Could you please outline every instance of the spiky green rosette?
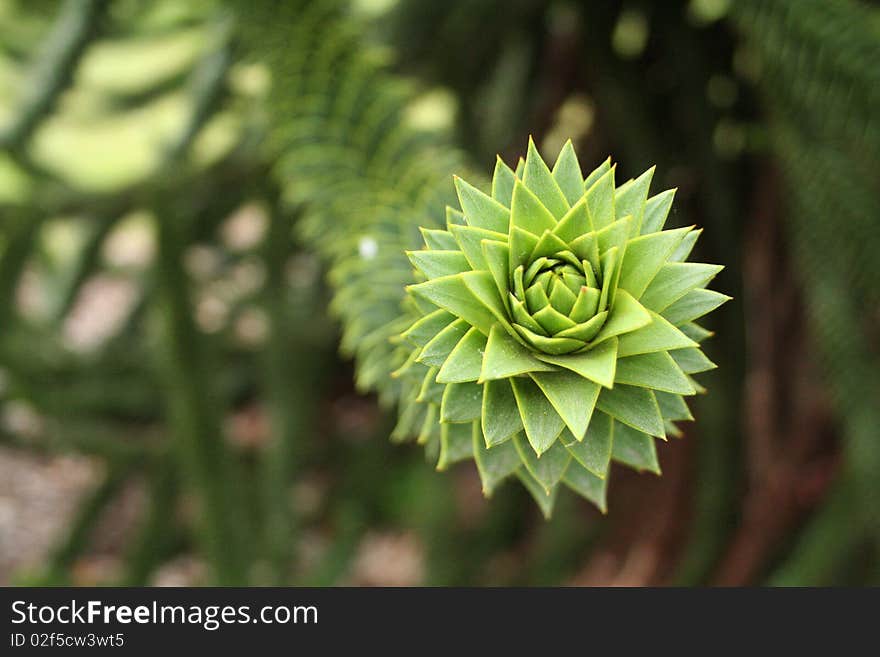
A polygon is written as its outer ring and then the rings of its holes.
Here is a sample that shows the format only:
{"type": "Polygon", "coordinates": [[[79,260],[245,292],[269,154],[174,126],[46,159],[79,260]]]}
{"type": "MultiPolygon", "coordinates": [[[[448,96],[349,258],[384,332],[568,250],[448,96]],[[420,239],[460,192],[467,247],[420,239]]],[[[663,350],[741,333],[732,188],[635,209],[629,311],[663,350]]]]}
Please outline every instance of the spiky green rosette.
{"type": "Polygon", "coordinates": [[[698,342],[710,334],[693,322],[729,299],[725,295],[704,288],[722,266],[685,262],[700,232],[691,227],[662,231],[675,190],[647,197],[653,170],[615,187],[615,170],[608,159],[585,179],[572,146],[566,143],[551,172],[530,140],[526,159],[514,171],[498,159],[489,196],[461,179],[454,180],[462,210],[447,209],[447,230],[422,230],[426,248],[408,254],[422,281],[407,288],[420,317],[401,337],[414,348],[405,364],[394,374],[404,382],[402,413],[396,436],[414,433],[438,455],[438,468],[474,457],[487,495],[510,474],[519,477],[549,516],[559,484],[565,484],[604,510],[610,460],[635,468],[660,473],[653,439],[677,434],[674,421],[693,419],[683,398],[701,390],[690,375],[715,367],[700,350],[698,342]]]}

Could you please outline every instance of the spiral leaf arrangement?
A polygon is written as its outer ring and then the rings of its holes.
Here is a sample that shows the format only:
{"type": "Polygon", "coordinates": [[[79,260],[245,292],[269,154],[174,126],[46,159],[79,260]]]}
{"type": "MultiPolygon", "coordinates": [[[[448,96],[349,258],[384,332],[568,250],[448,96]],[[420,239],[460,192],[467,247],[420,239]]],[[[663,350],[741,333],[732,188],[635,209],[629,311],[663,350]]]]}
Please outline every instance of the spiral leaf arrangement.
{"type": "Polygon", "coordinates": [[[503,479],[515,474],[549,516],[560,484],[564,484],[605,510],[610,461],[615,460],[636,469],[660,473],[653,439],[679,434],[674,422],[693,419],[683,397],[702,391],[691,375],[716,367],[698,347],[710,333],[694,322],[730,298],[704,287],[723,267],[686,261],[700,233],[692,227],[662,230],[673,200],[674,189],[648,197],[653,169],[617,187],[609,158],[585,178],[572,145],[567,142],[551,170],[530,140],[526,158],[513,170],[498,158],[489,195],[459,178],[454,179],[461,209],[447,208],[447,230],[422,229],[425,248],[408,253],[420,282],[407,288],[417,318],[402,335],[410,356],[394,374],[405,383],[398,437],[414,434],[437,455],[439,469],[462,459],[475,459],[487,496],[503,479]]]}

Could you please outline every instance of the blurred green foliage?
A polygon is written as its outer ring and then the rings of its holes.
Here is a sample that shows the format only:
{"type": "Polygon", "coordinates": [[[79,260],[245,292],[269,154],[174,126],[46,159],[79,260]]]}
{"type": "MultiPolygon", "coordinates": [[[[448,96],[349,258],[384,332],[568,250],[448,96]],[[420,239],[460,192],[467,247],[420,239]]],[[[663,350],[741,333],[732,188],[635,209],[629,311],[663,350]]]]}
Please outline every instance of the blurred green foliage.
{"type": "Polygon", "coordinates": [[[542,2],[535,0],[260,1],[2,0],[0,10],[0,440],[9,451],[88,454],[102,473],[40,568],[14,574],[18,583],[83,583],[75,567],[90,551],[95,529],[128,487],[135,485],[144,499],[115,571],[100,583],[148,584],[174,556],[195,554],[209,565],[208,583],[370,583],[364,564],[370,544],[392,583],[394,568],[414,552],[420,567],[402,582],[434,584],[677,583],[880,583],[878,248],[880,240],[880,18],[876,7],[853,0],[542,2]],[[704,378],[710,393],[695,404],[696,426],[661,452],[664,478],[615,472],[607,518],[568,497],[546,524],[521,489],[506,486],[485,503],[472,472],[435,473],[416,449],[389,444],[398,389],[388,375],[398,364],[389,338],[400,330],[402,290],[412,275],[403,250],[419,244],[418,226],[443,222],[453,172],[487,176],[497,153],[515,159],[532,133],[550,157],[570,136],[585,163],[614,154],[625,179],[656,163],[659,188],[679,187],[670,225],[703,225],[698,259],[727,265],[715,286],[737,299],[718,313],[706,350],[721,367],[704,378]],[[376,551],[377,536],[406,536],[391,546],[376,551]]]}

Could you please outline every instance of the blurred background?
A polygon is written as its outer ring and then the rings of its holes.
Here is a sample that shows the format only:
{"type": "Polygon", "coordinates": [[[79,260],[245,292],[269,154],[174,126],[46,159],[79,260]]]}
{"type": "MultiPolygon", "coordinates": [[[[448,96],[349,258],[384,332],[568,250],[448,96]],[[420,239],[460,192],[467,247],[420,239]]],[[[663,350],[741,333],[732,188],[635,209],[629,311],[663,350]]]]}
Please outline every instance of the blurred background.
{"type": "Polygon", "coordinates": [[[880,8],[858,0],[675,1],[401,0],[241,0],[0,0],[0,584],[601,585],[880,585],[880,8]],[[709,320],[716,335],[705,348],[720,368],[701,377],[710,394],[697,398],[683,438],[658,445],[663,477],[614,468],[607,515],[566,493],[547,522],[523,488],[510,483],[484,501],[472,462],[438,473],[419,447],[389,442],[395,419],[389,345],[409,269],[401,250],[418,244],[418,226],[441,222],[455,172],[487,179],[497,153],[515,162],[532,134],[548,160],[571,137],[586,168],[613,154],[624,180],[656,163],[655,190],[679,187],[669,224],[705,227],[694,259],[727,266],[712,287],[736,297],[709,320]]]}

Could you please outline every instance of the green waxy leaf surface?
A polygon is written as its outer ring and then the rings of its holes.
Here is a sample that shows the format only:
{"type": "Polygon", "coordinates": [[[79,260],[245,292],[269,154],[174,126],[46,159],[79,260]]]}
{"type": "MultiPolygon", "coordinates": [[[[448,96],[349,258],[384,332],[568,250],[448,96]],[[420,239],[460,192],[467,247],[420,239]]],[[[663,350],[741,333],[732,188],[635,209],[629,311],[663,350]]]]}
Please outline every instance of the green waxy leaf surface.
{"type": "Polygon", "coordinates": [[[514,188],[511,212],[511,229],[515,227],[525,231],[536,237],[542,235],[545,230],[553,230],[557,222],[553,215],[529,189],[521,181],[517,181],[514,188]]]}
{"type": "Polygon", "coordinates": [[[560,482],[572,458],[567,449],[559,442],[555,443],[538,458],[528,441],[518,435],[513,438],[514,445],[527,470],[544,489],[548,493],[560,482]]]}
{"type": "Polygon", "coordinates": [[[726,295],[712,290],[702,289],[696,289],[690,291],[683,297],[670,306],[661,313],[671,324],[678,325],[693,321],[714,310],[731,298],[726,295]]]}
{"type": "Polygon", "coordinates": [[[578,463],[596,476],[603,478],[607,476],[612,450],[614,421],[606,414],[598,411],[593,413],[586,434],[582,440],[575,440],[573,436],[569,436],[565,441],[566,447],[578,463]]]}
{"type": "Polygon", "coordinates": [[[500,232],[507,234],[509,227],[509,210],[503,205],[491,197],[485,194],[460,178],[455,176],[454,180],[457,193],[461,204],[462,210],[469,226],[500,232]]]}
{"type": "MultiPolygon", "coordinates": [[[[610,168],[588,187],[585,196],[592,224],[596,230],[600,230],[615,221],[614,195],[615,191],[614,176],[614,166],[610,168]]],[[[585,185],[590,183],[589,177],[585,185]]]]}
{"type": "Polygon", "coordinates": [[[684,395],[694,395],[696,391],[685,374],[667,352],[656,352],[619,359],[615,378],[615,382],[684,395]]]}
{"type": "Polygon", "coordinates": [[[473,448],[475,459],[482,484],[484,494],[490,495],[503,480],[518,470],[522,465],[521,459],[512,440],[495,446],[490,449],[486,444],[479,427],[479,423],[475,423],[472,432],[473,448]]]}
{"type": "Polygon", "coordinates": [[[538,359],[550,363],[574,372],[602,386],[610,388],[613,384],[616,367],[618,342],[616,338],[612,338],[593,348],[583,353],[555,356],[543,354],[537,354],[538,359]]]}
{"type": "Polygon", "coordinates": [[[705,286],[723,267],[719,265],[714,265],[699,263],[684,263],[675,262],[664,264],[639,300],[646,307],[656,312],[660,312],[679,299],[692,289],[705,286]]]}
{"type": "Polygon", "coordinates": [[[407,331],[402,334],[402,337],[416,346],[425,346],[437,333],[445,328],[455,320],[455,316],[444,310],[435,310],[435,311],[423,317],[412,325],[407,331]]]}
{"type": "Polygon", "coordinates": [[[598,384],[570,371],[544,372],[533,372],[531,376],[576,439],[581,440],[586,433],[600,389],[598,384]]]}
{"type": "Polygon", "coordinates": [[[646,203],[641,228],[641,234],[648,234],[662,230],[670,211],[676,190],[672,189],[660,193],[648,199],[646,203]]]}
{"type": "Polygon", "coordinates": [[[454,383],[445,385],[441,402],[441,422],[450,422],[454,423],[469,422],[480,419],[482,411],[483,395],[483,386],[475,383],[454,383]]]}
{"type": "Polygon", "coordinates": [[[626,253],[622,264],[619,284],[620,288],[626,290],[636,298],[640,298],[649,284],[659,271],[672,252],[692,228],[689,227],[670,231],[664,231],[636,237],[628,242],[626,253]]]}
{"type": "Polygon", "coordinates": [[[409,252],[408,255],[413,265],[429,279],[452,275],[468,271],[472,268],[464,254],[457,250],[452,251],[446,250],[429,250],[409,252]]]}
{"type": "Polygon", "coordinates": [[[437,382],[442,383],[458,383],[476,381],[479,377],[487,339],[482,333],[475,328],[471,328],[466,335],[462,338],[449,355],[437,374],[437,382]]]}
{"type": "Polygon", "coordinates": [[[482,412],[482,431],[488,448],[502,443],[508,440],[515,434],[523,430],[523,425],[515,397],[509,380],[490,381],[483,384],[484,390],[482,412]]]}
{"type": "Polygon", "coordinates": [[[524,373],[542,371],[553,371],[553,367],[539,360],[529,351],[512,338],[502,329],[497,324],[490,333],[483,360],[480,377],[480,381],[508,378],[524,373]]]}
{"type": "Polygon", "coordinates": [[[444,470],[454,463],[473,458],[473,443],[472,434],[473,430],[471,424],[443,424],[441,430],[441,447],[437,466],[437,470],[444,470]]]}
{"type": "Polygon", "coordinates": [[[446,359],[453,349],[467,332],[469,328],[467,322],[461,319],[457,319],[440,331],[422,348],[418,355],[418,362],[431,366],[442,366],[446,359]]]}
{"type": "Polygon", "coordinates": [[[660,467],[653,438],[624,424],[615,423],[614,432],[614,440],[612,450],[612,458],[637,470],[660,474],[660,467]]]}
{"type": "Polygon", "coordinates": [[[569,139],[562,148],[552,171],[553,177],[565,196],[570,206],[574,206],[582,197],[584,192],[582,171],[572,144],[569,139]]]}
{"type": "Polygon", "coordinates": [[[665,438],[665,434],[663,422],[657,402],[651,391],[641,387],[619,384],[610,389],[603,389],[597,401],[597,408],[608,414],[616,420],[637,430],[658,437],[665,438]]]}
{"type": "Polygon", "coordinates": [[[713,362],[698,348],[688,348],[668,352],[685,375],[699,373],[714,369],[718,366],[713,362]]]}
{"type": "Polygon", "coordinates": [[[516,471],[516,475],[538,505],[544,517],[549,520],[552,516],[558,489],[556,486],[548,493],[524,467],[516,471]]]}
{"type": "Polygon", "coordinates": [[[503,161],[499,156],[496,160],[496,166],[493,174],[492,187],[492,197],[500,203],[509,208],[510,206],[516,177],[513,171],[503,161]]]}
{"type": "Polygon", "coordinates": [[[552,406],[538,386],[530,378],[511,378],[511,382],[522,422],[528,440],[537,456],[547,451],[554,443],[564,427],[564,422],[552,406]]]}
{"type": "Polygon", "coordinates": [[[474,295],[468,288],[461,275],[454,275],[435,279],[419,284],[413,285],[408,288],[411,293],[422,297],[454,315],[463,319],[487,336],[496,320],[494,316],[474,295]]]}
{"type": "Polygon", "coordinates": [[[569,209],[569,204],[563,192],[543,160],[538,153],[533,141],[530,138],[527,153],[525,168],[523,174],[523,183],[542,203],[556,219],[560,219],[569,209]]]}
{"type": "Polygon", "coordinates": [[[563,479],[563,483],[575,492],[594,504],[603,514],[607,512],[607,487],[608,483],[607,479],[603,479],[596,476],[584,468],[571,466],[567,469],[563,479]]]}
{"type": "Polygon", "coordinates": [[[651,323],[641,328],[623,335],[619,339],[618,356],[622,358],[639,354],[693,347],[698,344],[660,315],[653,313],[649,313],[651,317],[651,323]]]}

